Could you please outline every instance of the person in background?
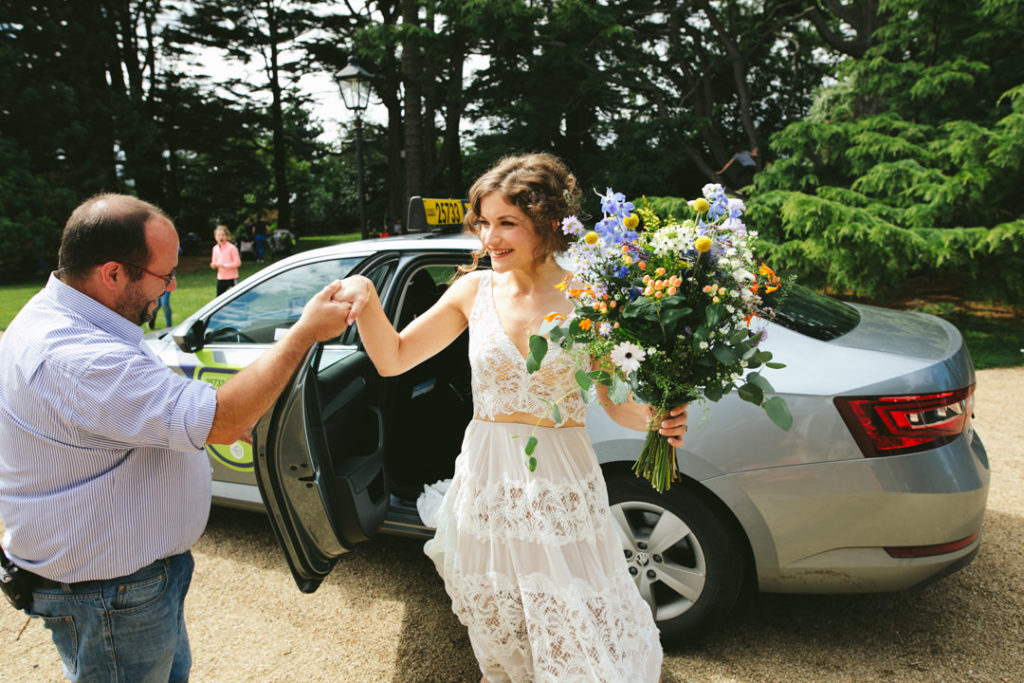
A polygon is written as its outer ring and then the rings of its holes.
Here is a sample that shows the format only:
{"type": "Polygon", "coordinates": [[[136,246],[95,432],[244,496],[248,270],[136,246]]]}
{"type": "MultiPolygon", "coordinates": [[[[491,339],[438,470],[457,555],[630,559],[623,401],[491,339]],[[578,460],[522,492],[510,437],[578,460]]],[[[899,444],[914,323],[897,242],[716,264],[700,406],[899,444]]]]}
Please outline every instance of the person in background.
{"type": "MultiPolygon", "coordinates": [[[[170,303],[170,290],[165,290],[157,302],[157,306],[149,320],[148,325],[149,329],[153,330],[155,326],[155,322],[158,311],[162,310],[165,320],[165,327],[169,329],[172,325],[172,311],[170,303]]],[[[179,244],[178,254],[179,252],[179,258],[182,253],[182,248],[179,244]]]]}
{"type": "Polygon", "coordinates": [[[179,240],[171,220],[155,206],[128,195],[104,194],[88,199],[71,214],[61,237],[58,268],[45,285],[20,311],[0,339],[0,511],[6,530],[0,541],[4,555],[19,568],[17,579],[31,598],[25,613],[43,619],[59,654],[65,676],[72,681],[168,682],[188,680],[192,661],[184,617],[184,601],[194,569],[190,549],[205,529],[211,502],[211,468],[204,444],[232,443],[250,433],[253,425],[273,404],[312,345],[343,333],[350,307],[331,301],[341,282],[330,283],[308,301],[298,321],[270,349],[219,387],[176,374],[142,346],[142,330],[162,293],[175,290],[179,240]]]}
{"type": "Polygon", "coordinates": [[[155,328],[155,322],[158,311],[162,310],[165,320],[165,327],[169,329],[172,325],[172,312],[170,304],[170,291],[165,291],[160,297],[157,302],[157,306],[149,320],[148,326],[151,331],[155,328]]]}
{"type": "Polygon", "coordinates": [[[257,254],[257,261],[261,263],[264,261],[264,255],[267,244],[267,225],[265,221],[261,220],[257,220],[253,225],[252,230],[252,234],[254,242],[254,248],[257,254]]]}
{"type": "Polygon", "coordinates": [[[215,229],[214,235],[217,243],[212,249],[210,268],[217,271],[217,296],[236,285],[238,276],[238,269],[241,264],[241,259],[237,248],[230,241],[228,228],[223,225],[218,225],[215,229]]]}
{"type": "Polygon", "coordinates": [[[734,149],[734,154],[720,171],[716,171],[716,175],[721,175],[735,163],[736,167],[734,170],[736,174],[737,182],[736,187],[741,189],[749,185],[753,182],[753,176],[758,171],[757,163],[754,157],[758,157],[758,148],[756,147],[751,151],[744,150],[737,146],[734,149]]]}

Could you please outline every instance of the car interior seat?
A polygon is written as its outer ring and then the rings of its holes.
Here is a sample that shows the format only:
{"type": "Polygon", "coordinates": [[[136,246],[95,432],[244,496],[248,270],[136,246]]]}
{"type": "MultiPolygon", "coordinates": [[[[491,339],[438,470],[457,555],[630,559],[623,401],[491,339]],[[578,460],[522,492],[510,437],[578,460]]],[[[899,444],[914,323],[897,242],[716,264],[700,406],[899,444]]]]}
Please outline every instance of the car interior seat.
{"type": "MultiPolygon", "coordinates": [[[[468,359],[468,331],[464,331],[456,341],[433,357],[395,378],[391,384],[388,401],[392,426],[391,443],[388,448],[388,468],[393,492],[403,498],[413,498],[421,492],[423,486],[451,476],[461,444],[464,430],[472,416],[472,403],[468,359]]],[[[414,274],[408,281],[396,322],[396,329],[401,330],[436,303],[446,289],[445,285],[436,283],[426,268],[414,274]]]]}

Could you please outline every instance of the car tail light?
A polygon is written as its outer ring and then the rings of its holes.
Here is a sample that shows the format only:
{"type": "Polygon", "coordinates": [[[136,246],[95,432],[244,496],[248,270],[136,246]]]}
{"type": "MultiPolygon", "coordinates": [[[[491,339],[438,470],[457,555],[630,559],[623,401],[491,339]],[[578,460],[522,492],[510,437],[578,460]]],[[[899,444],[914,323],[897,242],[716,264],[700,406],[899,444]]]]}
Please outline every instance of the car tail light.
{"type": "Polygon", "coordinates": [[[926,394],[895,396],[855,397],[837,397],[833,400],[866,458],[911,453],[938,447],[957,438],[968,428],[973,407],[974,385],[962,389],[926,394]]]}

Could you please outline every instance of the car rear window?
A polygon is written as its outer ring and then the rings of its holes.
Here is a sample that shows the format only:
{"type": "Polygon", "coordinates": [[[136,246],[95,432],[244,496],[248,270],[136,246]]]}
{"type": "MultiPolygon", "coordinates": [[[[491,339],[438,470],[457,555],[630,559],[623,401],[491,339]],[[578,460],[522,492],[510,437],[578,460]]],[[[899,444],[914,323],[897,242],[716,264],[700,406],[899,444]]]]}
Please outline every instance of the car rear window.
{"type": "Polygon", "coordinates": [[[833,340],[853,330],[860,321],[860,313],[856,308],[803,286],[793,284],[782,300],[776,307],[775,323],[804,335],[823,341],[833,340]]]}

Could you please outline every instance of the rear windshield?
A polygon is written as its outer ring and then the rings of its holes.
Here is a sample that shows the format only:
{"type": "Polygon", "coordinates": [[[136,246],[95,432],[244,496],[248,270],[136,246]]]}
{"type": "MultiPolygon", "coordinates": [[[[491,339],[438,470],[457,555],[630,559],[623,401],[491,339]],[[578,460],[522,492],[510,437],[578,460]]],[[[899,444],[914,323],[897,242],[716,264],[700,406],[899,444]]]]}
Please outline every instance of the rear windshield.
{"type": "Polygon", "coordinates": [[[851,331],[860,322],[860,313],[856,308],[800,285],[791,285],[781,303],[776,305],[775,323],[804,335],[823,341],[833,340],[851,331]]]}

